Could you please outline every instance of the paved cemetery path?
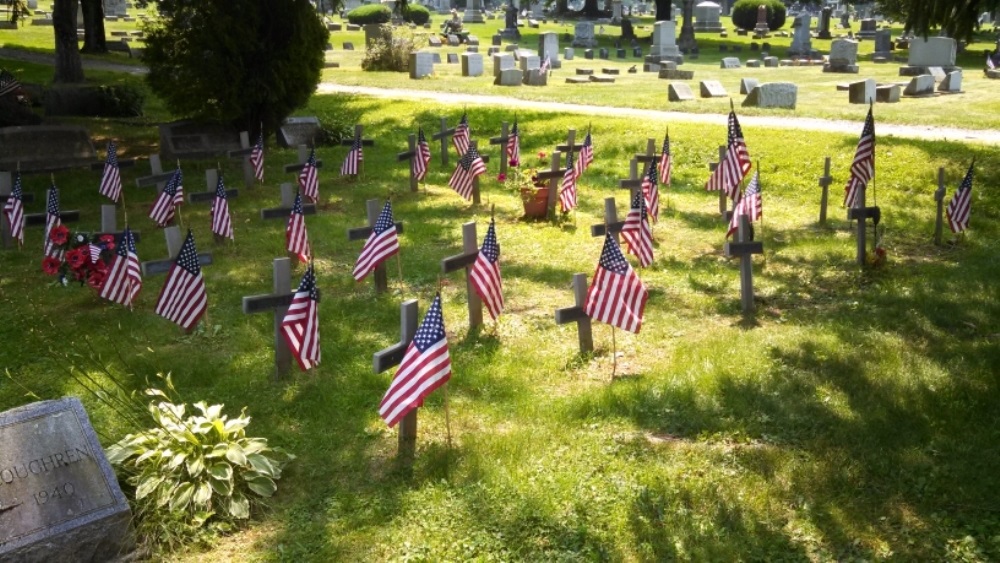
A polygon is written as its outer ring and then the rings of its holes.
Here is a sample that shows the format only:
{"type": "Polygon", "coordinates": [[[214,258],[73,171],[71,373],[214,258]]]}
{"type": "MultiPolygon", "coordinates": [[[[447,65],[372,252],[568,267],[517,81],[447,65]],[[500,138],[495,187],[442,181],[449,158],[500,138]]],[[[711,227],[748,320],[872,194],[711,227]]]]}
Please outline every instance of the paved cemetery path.
{"type": "MultiPolygon", "coordinates": [[[[499,96],[478,95],[403,89],[390,89],[321,83],[316,92],[322,94],[341,93],[367,95],[381,98],[429,100],[457,105],[471,103],[501,107],[514,107],[540,111],[554,111],[614,117],[633,117],[647,120],[711,124],[725,127],[727,115],[699,114],[679,112],[528,100],[499,96]]],[[[877,130],[879,136],[892,136],[905,138],[1000,144],[1000,130],[971,130],[952,128],[878,123],[877,130]]],[[[854,135],[860,134],[860,124],[852,121],[830,120],[814,118],[771,116],[752,116],[740,115],[741,125],[833,132],[854,135]]]]}
{"type": "MultiPolygon", "coordinates": [[[[85,56],[81,58],[84,70],[98,70],[116,72],[120,72],[137,75],[149,74],[148,68],[142,65],[133,65],[97,59],[92,59],[85,56]]],[[[49,65],[54,65],[55,54],[40,53],[16,48],[0,47],[0,59],[49,65]]]]}

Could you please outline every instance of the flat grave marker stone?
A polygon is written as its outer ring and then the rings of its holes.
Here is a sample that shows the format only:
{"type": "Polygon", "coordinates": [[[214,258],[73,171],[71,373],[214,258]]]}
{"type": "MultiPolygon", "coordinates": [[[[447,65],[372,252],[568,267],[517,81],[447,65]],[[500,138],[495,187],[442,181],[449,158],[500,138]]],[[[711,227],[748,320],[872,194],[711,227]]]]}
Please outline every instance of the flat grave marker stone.
{"type": "Polygon", "coordinates": [[[690,87],[687,83],[677,82],[673,82],[668,85],[668,99],[672,102],[678,102],[694,100],[694,95],[690,87]]]}
{"type": "Polygon", "coordinates": [[[318,118],[313,116],[306,117],[289,117],[284,120],[278,131],[277,139],[281,147],[286,148],[297,147],[301,145],[313,146],[314,140],[321,128],[318,118]]]}
{"type": "Polygon", "coordinates": [[[89,167],[97,157],[97,153],[86,129],[76,126],[31,125],[0,128],[0,170],[16,170],[19,162],[21,173],[43,172],[61,170],[78,167],[89,167]]]}
{"type": "Polygon", "coordinates": [[[726,97],[727,93],[726,91],[719,81],[708,80],[700,82],[700,96],[703,98],[726,97]]]}

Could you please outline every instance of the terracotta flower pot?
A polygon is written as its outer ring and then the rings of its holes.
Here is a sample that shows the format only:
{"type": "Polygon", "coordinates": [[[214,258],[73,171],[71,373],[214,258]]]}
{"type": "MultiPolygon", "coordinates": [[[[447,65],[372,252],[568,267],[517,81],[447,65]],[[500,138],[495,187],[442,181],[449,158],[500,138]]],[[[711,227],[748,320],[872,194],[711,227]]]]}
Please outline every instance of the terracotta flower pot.
{"type": "Polygon", "coordinates": [[[533,218],[544,218],[547,214],[549,187],[545,187],[521,188],[521,197],[524,208],[525,216],[533,218]]]}

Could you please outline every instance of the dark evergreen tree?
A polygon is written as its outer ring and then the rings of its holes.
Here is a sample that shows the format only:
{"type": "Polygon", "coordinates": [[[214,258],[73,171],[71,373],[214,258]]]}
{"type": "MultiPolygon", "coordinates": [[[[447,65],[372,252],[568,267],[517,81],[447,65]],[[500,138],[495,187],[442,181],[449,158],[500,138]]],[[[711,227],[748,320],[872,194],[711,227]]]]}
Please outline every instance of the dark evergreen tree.
{"type": "Polygon", "coordinates": [[[984,12],[992,12],[1000,8],[1000,0],[876,0],[882,14],[895,19],[905,21],[905,29],[924,36],[933,34],[939,29],[944,31],[946,35],[958,39],[970,39],[977,27],[980,14],[984,12]]]}

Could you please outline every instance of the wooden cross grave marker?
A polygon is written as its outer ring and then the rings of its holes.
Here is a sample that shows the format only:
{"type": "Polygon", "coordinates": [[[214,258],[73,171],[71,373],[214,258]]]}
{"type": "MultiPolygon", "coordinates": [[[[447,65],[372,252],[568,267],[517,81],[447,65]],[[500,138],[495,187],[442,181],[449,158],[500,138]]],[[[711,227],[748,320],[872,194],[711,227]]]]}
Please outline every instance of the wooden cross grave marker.
{"type": "Polygon", "coordinates": [[[227,157],[231,159],[241,159],[245,185],[248,189],[252,187],[256,184],[256,175],[254,167],[249,158],[253,152],[254,148],[250,143],[248,130],[239,132],[241,149],[227,151],[227,157]]]}
{"type": "MultiPolygon", "coordinates": [[[[727,212],[728,202],[728,196],[724,190],[719,190],[719,207],[722,220],[728,224],[731,218],[727,212]]],[[[725,160],[727,152],[727,147],[723,145],[718,146],[719,162],[712,162],[708,164],[710,172],[714,172],[721,164],[725,160]]]]}
{"type": "Polygon", "coordinates": [[[500,136],[489,138],[489,145],[500,145],[500,162],[499,173],[505,175],[508,167],[508,160],[506,150],[507,144],[511,137],[508,128],[508,122],[505,121],[501,123],[501,132],[500,136]]]}
{"type": "Polygon", "coordinates": [[[463,253],[445,258],[441,261],[442,273],[446,274],[465,268],[465,273],[468,302],[469,323],[470,331],[474,328],[483,324],[482,302],[478,294],[473,287],[470,274],[472,266],[477,259],[479,253],[476,223],[475,221],[462,224],[462,239],[463,253]]]}
{"type": "Polygon", "coordinates": [[[572,286],[575,300],[575,306],[556,309],[555,314],[555,323],[560,325],[572,322],[577,323],[580,354],[586,354],[593,351],[593,342],[590,317],[584,311],[584,306],[588,289],[587,275],[583,273],[578,273],[573,276],[572,286]]]}
{"type": "MultiPolygon", "coordinates": [[[[47,222],[47,212],[38,213],[24,214],[24,226],[44,226],[47,222]]],[[[80,217],[80,210],[60,211],[60,219],[62,223],[73,222],[79,221],[80,217]]],[[[48,193],[51,188],[46,190],[46,206],[48,199],[48,193]]],[[[0,215],[5,215],[4,213],[0,212],[0,215]]]]}
{"type": "MultiPolygon", "coordinates": [[[[373,370],[376,375],[400,364],[418,328],[418,303],[416,299],[404,301],[401,305],[401,337],[399,342],[387,348],[377,352],[373,356],[373,370]]],[[[399,422],[398,433],[398,456],[403,465],[412,465],[414,457],[417,432],[417,416],[418,408],[414,408],[399,422]]]]}
{"type": "Polygon", "coordinates": [[[267,313],[272,313],[274,318],[274,356],[275,366],[274,379],[279,381],[290,373],[292,354],[283,335],[281,324],[294,297],[294,293],[291,286],[291,260],[286,257],[273,259],[273,290],[271,294],[248,296],[242,297],[242,309],[244,314],[267,313]]]}
{"type": "MultiPolygon", "coordinates": [[[[174,263],[183,243],[183,239],[179,227],[174,224],[163,229],[166,242],[168,258],[142,262],[140,266],[143,277],[145,277],[167,273],[174,263]]],[[[213,261],[211,253],[198,253],[198,262],[200,266],[210,265],[213,261]]]]}
{"type": "Polygon", "coordinates": [[[604,222],[599,224],[595,224],[591,226],[591,233],[592,237],[604,237],[609,231],[615,238],[619,242],[619,235],[625,223],[624,221],[619,221],[617,215],[615,197],[609,197],[605,199],[605,205],[604,222]]]}
{"type": "Polygon", "coordinates": [[[635,160],[639,163],[644,164],[643,169],[648,169],[648,162],[656,162],[660,159],[656,153],[656,140],[651,138],[647,139],[647,140],[647,145],[645,153],[637,153],[635,156],[635,160]]]}
{"type": "MultiPolygon", "coordinates": [[[[300,172],[305,166],[311,152],[309,145],[299,145],[297,149],[298,162],[294,164],[290,164],[284,165],[283,169],[285,173],[296,172],[300,172]]],[[[316,169],[322,168],[322,160],[317,158],[316,161],[316,169]]]]}
{"type": "Polygon", "coordinates": [[[575,139],[576,129],[569,129],[567,133],[567,143],[556,145],[556,150],[560,151],[567,155],[567,160],[570,160],[582,145],[575,144],[575,139]]]}
{"type": "Polygon", "coordinates": [[[414,171],[413,162],[418,157],[417,138],[417,134],[408,134],[408,150],[403,152],[397,153],[397,162],[409,161],[409,183],[411,192],[417,192],[419,187],[419,182],[414,171]]]}
{"type": "MultiPolygon", "coordinates": [[[[262,219],[266,220],[275,219],[288,218],[293,208],[298,186],[290,183],[282,183],[280,187],[280,194],[281,198],[279,207],[262,209],[260,213],[262,219]]],[[[303,215],[316,215],[316,208],[315,204],[302,202],[303,215]]]]}
{"type": "Polygon", "coordinates": [[[440,120],[440,131],[432,134],[432,140],[439,140],[441,147],[441,162],[442,166],[448,166],[448,144],[456,131],[456,127],[447,128],[447,118],[443,117],[440,120]]]}
{"type": "MultiPolygon", "coordinates": [[[[480,175],[478,175],[473,178],[472,193],[472,197],[473,205],[477,205],[481,204],[480,175]]],[[[470,140],[469,144],[470,150],[474,149],[478,151],[478,144],[477,140],[470,140]]],[[[480,153],[480,157],[484,163],[489,163],[490,159],[489,155],[483,154],[480,153]]]]}
{"type": "Polygon", "coordinates": [[[946,189],[944,181],[945,171],[942,166],[938,172],[938,188],[933,195],[936,202],[936,215],[934,235],[934,245],[942,245],[944,199],[946,195],[946,189]]]}
{"type": "Polygon", "coordinates": [[[151,175],[137,178],[136,183],[137,187],[145,187],[156,186],[157,193],[162,192],[165,187],[167,182],[172,178],[174,171],[164,172],[162,168],[161,158],[159,154],[151,154],[149,160],[151,171],[151,175]]]}
{"type": "Polygon", "coordinates": [[[754,302],[752,260],[752,254],[763,254],[763,243],[750,241],[750,224],[748,215],[740,215],[738,222],[737,242],[725,242],[724,251],[726,257],[740,256],[741,301],[743,314],[752,314],[754,310],[754,302]]]}
{"type": "Polygon", "coordinates": [[[537,175],[539,180],[548,180],[549,183],[547,205],[547,213],[550,218],[555,217],[555,213],[556,203],[558,199],[558,192],[561,185],[561,181],[568,168],[560,167],[561,153],[558,149],[551,154],[550,169],[546,171],[539,171],[537,175]]]}
{"type": "Polygon", "coordinates": [[[820,226],[825,226],[827,217],[828,197],[829,186],[832,184],[832,178],[830,174],[831,162],[831,158],[827,156],[824,161],[824,175],[818,178],[818,185],[822,188],[819,221],[820,226]]]}
{"type": "MultiPolygon", "coordinates": [[[[382,208],[378,199],[370,199],[366,201],[366,210],[368,225],[363,227],[350,228],[347,232],[348,241],[367,240],[371,234],[382,208]]],[[[385,293],[388,289],[385,261],[382,261],[372,272],[376,293],[385,293]]],[[[395,222],[397,234],[401,234],[405,225],[399,221],[395,222]]]]}
{"type": "MultiPolygon", "coordinates": [[[[110,204],[101,205],[101,227],[99,232],[93,235],[97,237],[104,235],[111,235],[115,237],[116,244],[121,244],[121,240],[124,235],[124,231],[118,231],[117,226],[116,217],[117,213],[117,209],[116,205],[110,204]]],[[[141,231],[131,230],[135,243],[139,243],[141,239],[141,231]]]]}
{"type": "Polygon", "coordinates": [[[630,160],[630,173],[628,178],[619,180],[619,187],[621,188],[630,190],[630,201],[636,192],[642,188],[642,184],[644,180],[644,176],[639,176],[638,162],[638,155],[630,160]]]}
{"type": "Polygon", "coordinates": [[[375,145],[375,142],[372,138],[363,138],[363,126],[357,123],[354,127],[354,135],[350,138],[341,139],[340,145],[351,147],[356,139],[360,139],[362,147],[370,147],[375,145]]]}
{"type": "MultiPolygon", "coordinates": [[[[8,223],[7,214],[2,210],[13,189],[12,173],[7,171],[0,171],[0,239],[2,239],[2,248],[11,248],[13,245],[13,240],[10,234],[10,226],[8,223]]],[[[30,203],[34,202],[34,193],[22,193],[22,203],[30,203]]]]}
{"type": "Polygon", "coordinates": [[[872,219],[876,226],[881,218],[880,208],[876,206],[870,207],[865,207],[866,195],[866,185],[862,185],[857,188],[857,193],[855,202],[856,206],[852,208],[848,209],[848,220],[857,220],[856,233],[857,245],[856,256],[856,260],[859,265],[863,267],[866,263],[866,219],[872,219]]]}

